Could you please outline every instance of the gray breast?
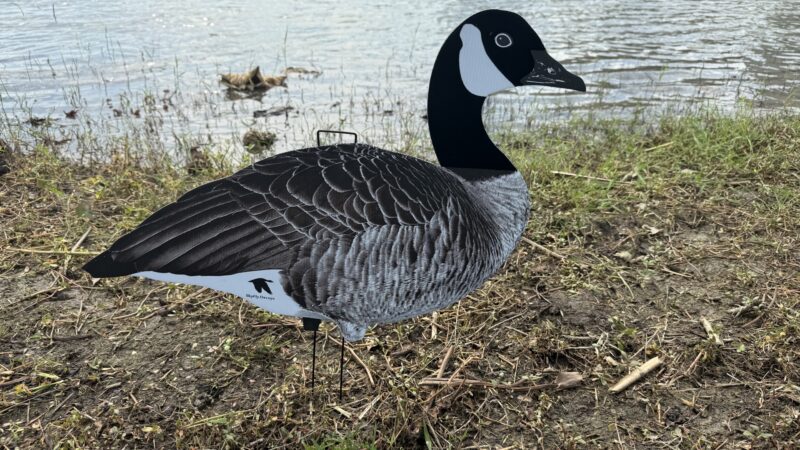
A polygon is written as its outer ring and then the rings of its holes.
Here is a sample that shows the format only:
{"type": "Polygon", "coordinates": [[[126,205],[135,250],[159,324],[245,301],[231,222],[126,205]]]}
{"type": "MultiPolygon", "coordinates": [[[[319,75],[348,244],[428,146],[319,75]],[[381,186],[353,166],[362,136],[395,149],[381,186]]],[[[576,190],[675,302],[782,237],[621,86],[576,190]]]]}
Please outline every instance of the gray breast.
{"type": "Polygon", "coordinates": [[[307,243],[301,251],[305,273],[315,273],[316,295],[306,295],[306,308],[318,311],[335,320],[348,340],[360,339],[369,325],[394,322],[430,312],[451,305],[479,287],[503,265],[521,236],[528,218],[529,200],[527,188],[520,174],[515,172],[487,180],[470,183],[462,180],[463,188],[459,197],[450,197],[445,205],[425,225],[395,225],[369,228],[351,238],[322,240],[307,243]]]}

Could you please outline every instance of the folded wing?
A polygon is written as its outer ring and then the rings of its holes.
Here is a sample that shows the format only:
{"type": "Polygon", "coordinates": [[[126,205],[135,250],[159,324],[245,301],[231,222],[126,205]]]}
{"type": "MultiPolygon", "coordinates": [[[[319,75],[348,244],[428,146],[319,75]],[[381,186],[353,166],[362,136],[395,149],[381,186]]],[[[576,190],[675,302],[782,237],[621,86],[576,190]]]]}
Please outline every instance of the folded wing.
{"type": "Polygon", "coordinates": [[[318,240],[349,239],[369,228],[390,225],[424,225],[446,205],[448,197],[465,197],[461,183],[448,171],[418,159],[364,145],[340,145],[287,152],[261,161],[230,176],[196,188],[153,214],[135,229],[115,242],[108,250],[87,263],[85,269],[96,277],[122,276],[144,271],[192,275],[225,275],[259,269],[288,269],[298,248],[318,240]]]}

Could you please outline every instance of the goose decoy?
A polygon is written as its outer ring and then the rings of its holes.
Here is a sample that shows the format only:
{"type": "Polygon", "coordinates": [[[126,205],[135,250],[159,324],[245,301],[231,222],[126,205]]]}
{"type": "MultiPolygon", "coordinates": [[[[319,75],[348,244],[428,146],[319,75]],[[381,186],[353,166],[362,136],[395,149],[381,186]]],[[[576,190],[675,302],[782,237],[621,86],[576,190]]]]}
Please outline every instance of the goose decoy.
{"type": "Polygon", "coordinates": [[[483,127],[481,109],[487,95],[516,86],[539,85],[585,91],[584,82],[551,57],[532,28],[519,14],[489,9],[469,17],[448,36],[434,63],[428,95],[428,123],[438,166],[413,157],[362,144],[320,146],[282,153],[258,162],[230,176],[195,188],[155,213],[83,267],[94,277],[137,276],[156,280],[202,286],[238,296],[273,313],[302,317],[306,328],[314,330],[321,319],[334,322],[347,342],[361,340],[370,325],[396,322],[447,307],[478,288],[502,266],[520,240],[529,215],[529,192],[521,174],[492,142],[483,127]]]}

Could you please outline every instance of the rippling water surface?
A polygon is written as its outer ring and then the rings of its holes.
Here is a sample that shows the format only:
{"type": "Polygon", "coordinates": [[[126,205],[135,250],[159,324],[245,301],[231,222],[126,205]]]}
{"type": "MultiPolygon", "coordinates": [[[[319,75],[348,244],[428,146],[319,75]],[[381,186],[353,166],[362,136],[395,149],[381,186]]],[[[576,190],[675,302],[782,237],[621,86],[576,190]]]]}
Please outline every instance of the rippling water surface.
{"type": "Polygon", "coordinates": [[[238,136],[249,127],[263,127],[277,132],[287,148],[312,142],[312,130],[320,127],[349,128],[384,146],[398,134],[424,131],[425,96],[430,68],[443,39],[460,21],[477,11],[491,7],[517,11],[536,28],[551,55],[587,81],[588,92],[584,94],[536,88],[519,89],[492,97],[485,118],[490,128],[531,126],[532,121],[558,119],[571,115],[596,114],[613,117],[702,103],[730,109],[743,100],[760,109],[800,107],[800,1],[723,0],[619,1],[554,0],[550,2],[476,1],[334,1],[188,0],[84,1],[0,1],[0,96],[5,113],[22,117],[51,115],[67,125],[63,112],[77,108],[79,116],[106,120],[119,130],[148,118],[133,114],[138,108],[152,112],[157,104],[159,124],[172,126],[177,135],[238,136]],[[219,73],[245,70],[258,64],[267,75],[291,65],[321,71],[320,76],[290,75],[287,89],[275,88],[259,98],[231,100],[217,81],[219,73]],[[286,113],[254,119],[252,112],[289,106],[294,109],[286,113]]]}

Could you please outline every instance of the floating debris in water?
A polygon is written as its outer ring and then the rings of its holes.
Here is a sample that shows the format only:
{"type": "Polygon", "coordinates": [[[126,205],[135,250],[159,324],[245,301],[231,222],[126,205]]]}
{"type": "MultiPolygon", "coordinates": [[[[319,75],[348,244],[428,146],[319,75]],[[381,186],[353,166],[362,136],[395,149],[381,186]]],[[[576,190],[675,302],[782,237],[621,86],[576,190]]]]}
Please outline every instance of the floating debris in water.
{"type": "Polygon", "coordinates": [[[71,119],[76,119],[77,115],[77,110],[74,109],[63,113],[66,115],[66,118],[71,119]]]}
{"type": "Polygon", "coordinates": [[[66,144],[70,142],[70,138],[56,139],[48,136],[44,136],[42,140],[42,143],[49,147],[53,148],[66,144]]]}
{"type": "Polygon", "coordinates": [[[50,121],[52,120],[48,117],[38,117],[32,116],[27,120],[24,122],[27,123],[31,125],[31,126],[38,127],[44,125],[49,125],[50,121]]]}
{"type": "Polygon", "coordinates": [[[313,77],[316,77],[322,74],[322,72],[318,70],[312,69],[308,69],[300,67],[290,66],[284,69],[284,75],[294,74],[305,75],[309,75],[313,77]]]}
{"type": "Polygon", "coordinates": [[[277,116],[282,115],[294,110],[294,107],[286,105],[288,106],[275,107],[265,110],[257,110],[253,111],[253,117],[256,118],[271,116],[277,116]]]}
{"type": "Polygon", "coordinates": [[[255,68],[247,72],[239,74],[230,73],[221,75],[220,82],[232,90],[245,91],[265,91],[277,86],[286,87],[286,75],[270,76],[264,76],[260,71],[260,67],[256,66],[255,68]]]}
{"type": "Polygon", "coordinates": [[[266,152],[271,149],[277,139],[277,137],[273,132],[250,129],[244,135],[242,141],[245,148],[249,153],[258,155],[266,152]]]}

